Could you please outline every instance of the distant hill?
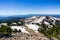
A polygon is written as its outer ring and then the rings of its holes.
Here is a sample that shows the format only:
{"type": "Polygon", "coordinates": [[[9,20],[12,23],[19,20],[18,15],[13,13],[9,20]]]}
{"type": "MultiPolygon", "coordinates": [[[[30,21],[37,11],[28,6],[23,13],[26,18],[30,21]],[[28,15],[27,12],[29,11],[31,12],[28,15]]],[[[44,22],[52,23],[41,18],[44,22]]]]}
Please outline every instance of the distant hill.
{"type": "Polygon", "coordinates": [[[39,14],[29,14],[27,15],[20,15],[8,16],[0,16],[0,23],[5,22],[10,22],[15,21],[16,22],[20,20],[21,19],[22,19],[34,16],[51,16],[55,17],[60,18],[60,15],[47,15],[43,14],[45,15],[39,14]]]}

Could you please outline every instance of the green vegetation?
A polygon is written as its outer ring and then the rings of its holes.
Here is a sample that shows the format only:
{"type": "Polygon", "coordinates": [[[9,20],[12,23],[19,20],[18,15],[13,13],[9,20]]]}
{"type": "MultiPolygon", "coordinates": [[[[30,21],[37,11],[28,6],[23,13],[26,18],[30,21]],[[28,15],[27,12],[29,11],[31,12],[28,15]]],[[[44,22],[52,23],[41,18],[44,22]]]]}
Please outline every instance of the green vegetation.
{"type": "MultiPolygon", "coordinates": [[[[45,36],[50,37],[56,37],[56,39],[59,34],[60,36],[60,25],[53,25],[53,27],[47,30],[47,26],[45,25],[44,24],[43,29],[38,28],[40,29],[37,30],[45,35],[45,36]]],[[[59,37],[59,39],[60,39],[60,38],[59,37]]]]}
{"type": "Polygon", "coordinates": [[[0,34],[7,36],[11,34],[10,33],[12,32],[12,29],[8,26],[2,25],[0,29],[0,34]]]}
{"type": "Polygon", "coordinates": [[[21,32],[21,30],[18,31],[21,32]]]}

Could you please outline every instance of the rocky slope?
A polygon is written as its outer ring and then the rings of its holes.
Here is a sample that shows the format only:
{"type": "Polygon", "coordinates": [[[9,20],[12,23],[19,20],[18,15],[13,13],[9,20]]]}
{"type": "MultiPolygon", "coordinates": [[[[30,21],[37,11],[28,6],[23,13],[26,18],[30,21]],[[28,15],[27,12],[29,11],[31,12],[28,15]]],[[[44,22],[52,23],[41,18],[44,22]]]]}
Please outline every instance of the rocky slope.
{"type": "MultiPolygon", "coordinates": [[[[41,26],[46,25],[43,27],[49,28],[51,28],[55,25],[60,24],[60,18],[53,17],[49,16],[34,16],[29,18],[23,19],[22,19],[18,22],[22,25],[18,26],[12,26],[10,27],[14,30],[15,29],[17,29],[17,31],[21,30],[22,33],[16,32],[18,33],[13,33],[16,34],[12,37],[5,38],[7,37],[4,37],[0,39],[2,40],[59,40],[55,38],[48,38],[42,34],[38,32],[39,27],[40,29],[44,28],[41,26]],[[47,26],[48,27],[46,27],[46,26],[47,26]]],[[[15,24],[17,24],[16,22],[15,24]]]]}
{"type": "Polygon", "coordinates": [[[39,35],[34,33],[35,34],[31,34],[21,33],[14,33],[17,34],[13,37],[4,37],[0,39],[1,40],[50,40],[42,34],[39,33],[39,35]]]}
{"type": "Polygon", "coordinates": [[[0,38],[0,40],[59,40],[55,38],[48,38],[42,34],[40,33],[36,34],[36,33],[29,34],[23,33],[13,33],[16,34],[15,36],[11,37],[4,37],[0,38]]]}
{"type": "Polygon", "coordinates": [[[26,18],[26,19],[23,19],[19,21],[21,22],[22,26],[12,26],[13,30],[15,27],[16,29],[21,29],[22,32],[24,32],[22,29],[24,29],[26,33],[29,33],[30,30],[33,30],[34,32],[38,33],[38,28],[42,28],[43,23],[44,25],[48,26],[46,28],[52,28],[53,27],[53,25],[59,24],[60,23],[60,18],[52,17],[51,16],[33,16],[34,17],[26,18]],[[27,31],[28,28],[28,31],[27,31]],[[22,28],[22,29],[21,29],[22,28]]]}

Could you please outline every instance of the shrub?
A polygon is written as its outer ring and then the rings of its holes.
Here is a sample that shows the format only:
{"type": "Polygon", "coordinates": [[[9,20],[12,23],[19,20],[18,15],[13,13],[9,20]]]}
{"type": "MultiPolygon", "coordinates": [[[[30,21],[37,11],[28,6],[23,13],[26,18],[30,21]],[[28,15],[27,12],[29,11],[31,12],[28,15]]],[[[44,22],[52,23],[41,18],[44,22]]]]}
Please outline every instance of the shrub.
{"type": "Polygon", "coordinates": [[[19,30],[16,29],[15,28],[13,32],[17,33],[15,32],[21,32],[20,28],[19,30]]]}
{"type": "Polygon", "coordinates": [[[14,29],[14,32],[18,32],[17,29],[14,29]]]}
{"type": "Polygon", "coordinates": [[[18,31],[21,32],[21,30],[18,31]]]}
{"type": "Polygon", "coordinates": [[[57,37],[57,35],[60,35],[60,25],[56,25],[54,26],[50,29],[47,30],[44,28],[40,30],[40,29],[39,27],[38,31],[44,34],[45,36],[50,37],[57,37]]]}
{"type": "Polygon", "coordinates": [[[0,29],[0,33],[7,36],[8,34],[9,36],[12,31],[12,29],[8,26],[6,26],[2,25],[0,29]]]}

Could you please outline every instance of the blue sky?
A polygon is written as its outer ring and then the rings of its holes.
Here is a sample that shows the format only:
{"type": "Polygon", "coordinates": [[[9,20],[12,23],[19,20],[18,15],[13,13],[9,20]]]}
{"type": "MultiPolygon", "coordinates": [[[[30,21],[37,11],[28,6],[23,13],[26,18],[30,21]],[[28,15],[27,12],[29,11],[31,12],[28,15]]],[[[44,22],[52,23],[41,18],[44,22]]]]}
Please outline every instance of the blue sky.
{"type": "Polygon", "coordinates": [[[57,14],[55,15],[60,14],[60,0],[0,0],[0,15],[20,15],[33,14],[57,14]]]}

